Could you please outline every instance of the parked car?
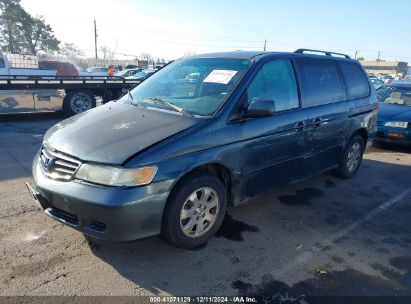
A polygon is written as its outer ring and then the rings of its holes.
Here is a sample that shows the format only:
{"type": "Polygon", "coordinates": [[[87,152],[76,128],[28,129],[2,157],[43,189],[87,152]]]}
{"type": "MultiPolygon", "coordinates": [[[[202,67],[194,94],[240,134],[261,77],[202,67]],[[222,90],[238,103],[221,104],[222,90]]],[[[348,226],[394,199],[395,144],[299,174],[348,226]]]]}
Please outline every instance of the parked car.
{"type": "Polygon", "coordinates": [[[110,70],[106,67],[91,67],[89,68],[88,68],[84,71],[80,73],[80,76],[108,76],[108,70],[110,70]]]}
{"type": "Polygon", "coordinates": [[[370,78],[372,84],[373,84],[375,89],[377,89],[383,86],[384,86],[384,81],[381,80],[376,78],[370,78]]]}
{"type": "Polygon", "coordinates": [[[320,51],[298,50],[294,53],[250,52],[215,53],[176,60],[142,82],[122,98],[62,121],[47,131],[40,150],[33,162],[34,186],[27,185],[34,197],[49,216],[73,228],[97,238],[120,241],[132,240],[160,234],[170,243],[185,248],[194,248],[208,241],[221,226],[228,206],[236,206],[255,196],[330,170],[343,178],[352,178],[359,169],[367,140],[375,132],[377,103],[375,91],[361,65],[346,55],[324,52],[325,56],[311,53],[320,51]],[[184,81],[188,71],[201,74],[201,81],[195,82],[184,81]]]}
{"type": "Polygon", "coordinates": [[[39,67],[40,69],[51,70],[55,70],[57,71],[56,76],[64,76],[75,77],[79,76],[79,72],[76,67],[72,64],[68,62],[64,62],[47,60],[48,61],[39,61],[39,67]]]}
{"type": "Polygon", "coordinates": [[[157,70],[151,69],[148,69],[141,71],[130,76],[126,77],[126,79],[129,79],[140,80],[140,81],[144,80],[154,74],[157,70]]]}
{"type": "Polygon", "coordinates": [[[189,82],[198,82],[201,75],[201,73],[191,73],[185,77],[185,80],[189,82]]]}
{"type": "Polygon", "coordinates": [[[411,82],[406,83],[400,83],[382,87],[376,91],[379,102],[379,109],[377,125],[377,133],[374,141],[378,144],[382,142],[407,145],[411,145],[411,82]]]}
{"type": "Polygon", "coordinates": [[[126,66],[125,69],[138,69],[139,68],[138,65],[130,64],[126,66]]]}
{"type": "Polygon", "coordinates": [[[144,69],[140,69],[138,68],[136,69],[125,69],[121,71],[117,72],[115,76],[124,77],[124,78],[127,77],[135,75],[135,74],[140,72],[144,69]]]}
{"type": "Polygon", "coordinates": [[[381,80],[384,81],[384,84],[388,84],[392,83],[392,82],[394,79],[395,78],[389,75],[385,75],[383,76],[382,76],[381,80]]]}

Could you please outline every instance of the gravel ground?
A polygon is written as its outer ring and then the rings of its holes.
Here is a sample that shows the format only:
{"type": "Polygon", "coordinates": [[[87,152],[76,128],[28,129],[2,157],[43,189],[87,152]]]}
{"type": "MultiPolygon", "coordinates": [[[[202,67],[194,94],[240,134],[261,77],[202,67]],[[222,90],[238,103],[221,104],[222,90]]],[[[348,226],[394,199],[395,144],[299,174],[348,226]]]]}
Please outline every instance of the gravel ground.
{"type": "Polygon", "coordinates": [[[37,209],[23,183],[31,180],[31,162],[41,143],[44,132],[52,125],[63,118],[58,113],[2,119],[0,123],[0,295],[254,295],[270,296],[275,294],[306,295],[411,295],[411,151],[392,147],[368,148],[361,168],[356,177],[350,180],[341,180],[327,174],[312,178],[283,190],[271,193],[239,207],[230,209],[223,225],[217,235],[204,247],[191,251],[171,247],[158,237],[126,243],[111,243],[93,240],[70,228],[53,221],[37,209]]]}

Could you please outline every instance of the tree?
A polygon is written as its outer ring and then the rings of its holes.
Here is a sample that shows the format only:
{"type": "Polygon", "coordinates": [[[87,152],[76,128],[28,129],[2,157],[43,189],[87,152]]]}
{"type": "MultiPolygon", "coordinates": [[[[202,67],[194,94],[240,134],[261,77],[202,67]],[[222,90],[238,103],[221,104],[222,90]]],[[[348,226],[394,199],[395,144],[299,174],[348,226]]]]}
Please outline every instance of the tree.
{"type": "Polygon", "coordinates": [[[142,53],[141,55],[140,53],[140,58],[144,61],[151,62],[153,60],[153,56],[152,58],[151,54],[147,53],[142,53]]]}
{"type": "Polygon", "coordinates": [[[364,57],[358,57],[357,60],[360,61],[364,61],[365,60],[364,57]]]}
{"type": "Polygon", "coordinates": [[[1,49],[13,53],[28,53],[36,56],[39,52],[49,54],[59,50],[59,45],[60,41],[54,36],[51,26],[47,24],[42,16],[34,17],[27,13],[20,4],[20,0],[0,0],[0,10],[1,14],[0,19],[0,33],[1,49]]]}
{"type": "Polygon", "coordinates": [[[1,49],[8,52],[13,53],[18,53],[20,49],[21,39],[21,34],[18,25],[15,21],[18,20],[20,14],[22,9],[19,3],[21,0],[0,0],[0,13],[1,11],[0,20],[0,37],[1,49]]]}
{"type": "Polygon", "coordinates": [[[24,36],[23,49],[24,52],[28,52],[33,55],[37,55],[37,53],[42,52],[48,54],[52,54],[59,50],[60,41],[54,36],[53,31],[50,25],[46,24],[44,19],[42,16],[38,17],[33,17],[25,12],[23,19],[21,30],[24,36]]]}
{"type": "Polygon", "coordinates": [[[76,59],[82,57],[86,56],[85,55],[84,51],[82,50],[76,45],[72,43],[63,43],[63,45],[60,49],[59,53],[64,56],[72,59],[76,59]]]}

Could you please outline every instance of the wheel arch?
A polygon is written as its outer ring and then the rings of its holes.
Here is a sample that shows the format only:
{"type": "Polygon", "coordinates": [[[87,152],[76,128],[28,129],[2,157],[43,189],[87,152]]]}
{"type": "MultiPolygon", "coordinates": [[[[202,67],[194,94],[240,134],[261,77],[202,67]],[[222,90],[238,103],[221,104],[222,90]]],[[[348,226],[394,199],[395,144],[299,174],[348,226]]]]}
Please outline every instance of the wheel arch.
{"type": "Polygon", "coordinates": [[[230,169],[220,163],[215,162],[205,163],[197,166],[193,168],[189,171],[184,174],[180,177],[177,180],[173,185],[171,189],[170,195],[176,187],[180,184],[184,182],[184,180],[195,174],[199,172],[205,172],[210,174],[216,177],[222,181],[226,188],[227,192],[227,202],[228,206],[233,206],[233,195],[232,191],[233,185],[232,186],[233,180],[233,175],[230,169]]]}
{"type": "Polygon", "coordinates": [[[364,148],[367,144],[368,138],[368,132],[366,128],[360,128],[356,130],[352,136],[351,139],[358,135],[362,137],[364,142],[364,148]]]}

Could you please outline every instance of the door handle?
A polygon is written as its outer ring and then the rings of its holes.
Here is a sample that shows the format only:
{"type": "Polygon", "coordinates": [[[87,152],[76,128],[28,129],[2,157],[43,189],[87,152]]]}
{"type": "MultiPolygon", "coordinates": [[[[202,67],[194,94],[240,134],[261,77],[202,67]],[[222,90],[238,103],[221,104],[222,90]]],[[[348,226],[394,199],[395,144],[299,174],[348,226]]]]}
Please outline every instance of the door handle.
{"type": "Polygon", "coordinates": [[[319,117],[318,117],[314,119],[313,120],[313,126],[316,127],[320,126],[323,121],[323,119],[319,117]]]}
{"type": "Polygon", "coordinates": [[[294,125],[294,129],[296,132],[300,132],[304,130],[305,128],[305,122],[301,121],[299,122],[298,122],[294,125]]]}

